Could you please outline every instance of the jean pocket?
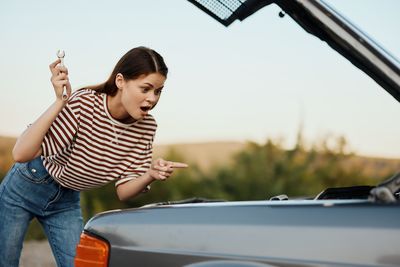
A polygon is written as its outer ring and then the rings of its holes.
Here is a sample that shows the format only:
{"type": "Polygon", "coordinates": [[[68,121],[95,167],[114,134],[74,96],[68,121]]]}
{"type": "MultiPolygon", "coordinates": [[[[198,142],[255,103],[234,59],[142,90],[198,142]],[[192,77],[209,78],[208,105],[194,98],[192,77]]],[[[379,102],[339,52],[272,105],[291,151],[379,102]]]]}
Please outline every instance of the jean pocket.
{"type": "Polygon", "coordinates": [[[42,162],[40,158],[37,158],[33,160],[25,163],[19,163],[17,169],[22,176],[26,179],[34,183],[40,184],[44,183],[48,183],[52,178],[44,167],[42,162]]]}

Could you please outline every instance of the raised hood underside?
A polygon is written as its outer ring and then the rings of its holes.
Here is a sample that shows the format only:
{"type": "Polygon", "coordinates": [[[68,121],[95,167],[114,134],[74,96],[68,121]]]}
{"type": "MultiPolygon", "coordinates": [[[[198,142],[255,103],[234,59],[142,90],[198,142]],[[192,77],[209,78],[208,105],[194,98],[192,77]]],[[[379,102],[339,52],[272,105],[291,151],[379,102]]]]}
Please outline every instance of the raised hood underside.
{"type": "Polygon", "coordinates": [[[304,29],[309,33],[316,36],[327,43],[335,50],[345,57],[357,67],[363,71],[373,79],[398,101],[400,102],[400,62],[381,47],[375,42],[336,11],[321,0],[187,0],[227,27],[235,20],[243,20],[262,8],[272,3],[277,4],[285,13],[291,17],[304,29]]]}

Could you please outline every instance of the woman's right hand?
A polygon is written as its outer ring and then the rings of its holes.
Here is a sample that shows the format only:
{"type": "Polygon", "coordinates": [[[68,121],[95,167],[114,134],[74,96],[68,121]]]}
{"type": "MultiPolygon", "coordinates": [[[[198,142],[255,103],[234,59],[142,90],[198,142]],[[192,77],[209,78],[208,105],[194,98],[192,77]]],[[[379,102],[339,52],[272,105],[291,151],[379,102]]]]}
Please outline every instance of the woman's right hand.
{"type": "Polygon", "coordinates": [[[69,81],[68,74],[68,69],[64,66],[60,66],[61,60],[59,59],[49,65],[50,70],[52,74],[51,79],[52,84],[54,88],[57,100],[59,100],[63,101],[63,91],[64,87],[66,88],[66,92],[68,97],[67,100],[71,94],[71,85],[69,81]]]}

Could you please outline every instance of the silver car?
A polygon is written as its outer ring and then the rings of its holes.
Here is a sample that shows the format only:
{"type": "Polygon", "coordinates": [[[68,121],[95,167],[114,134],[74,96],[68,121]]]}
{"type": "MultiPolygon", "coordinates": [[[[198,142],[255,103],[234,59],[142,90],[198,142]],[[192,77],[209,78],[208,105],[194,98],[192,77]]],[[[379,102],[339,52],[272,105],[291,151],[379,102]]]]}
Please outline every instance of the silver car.
{"type": "MultiPolygon", "coordinates": [[[[378,186],[358,186],[342,188],[330,188],[311,199],[290,199],[283,194],[264,201],[242,201],[238,202],[218,201],[196,198],[178,202],[155,203],[138,208],[105,212],[94,216],[86,225],[77,251],[76,266],[108,266],[113,267],[140,266],[225,267],[288,266],[400,266],[400,204],[399,200],[400,174],[394,176],[378,186]]],[[[280,14],[289,16],[309,33],[318,37],[367,74],[399,102],[400,100],[400,63],[370,39],[333,9],[321,0],[249,0],[245,1],[213,0],[188,0],[226,26],[237,19],[242,20],[274,2],[284,11],[280,14]]]]}

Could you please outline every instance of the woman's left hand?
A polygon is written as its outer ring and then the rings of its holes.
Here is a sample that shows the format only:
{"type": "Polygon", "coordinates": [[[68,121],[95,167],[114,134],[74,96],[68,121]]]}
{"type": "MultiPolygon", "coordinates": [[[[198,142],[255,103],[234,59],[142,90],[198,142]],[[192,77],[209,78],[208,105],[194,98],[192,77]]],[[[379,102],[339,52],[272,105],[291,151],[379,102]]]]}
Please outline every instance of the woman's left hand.
{"type": "Polygon", "coordinates": [[[154,179],[163,181],[170,177],[172,175],[175,168],[185,168],[189,166],[185,163],[169,161],[167,161],[161,158],[158,158],[160,159],[155,160],[152,165],[149,171],[150,176],[154,179]]]}

